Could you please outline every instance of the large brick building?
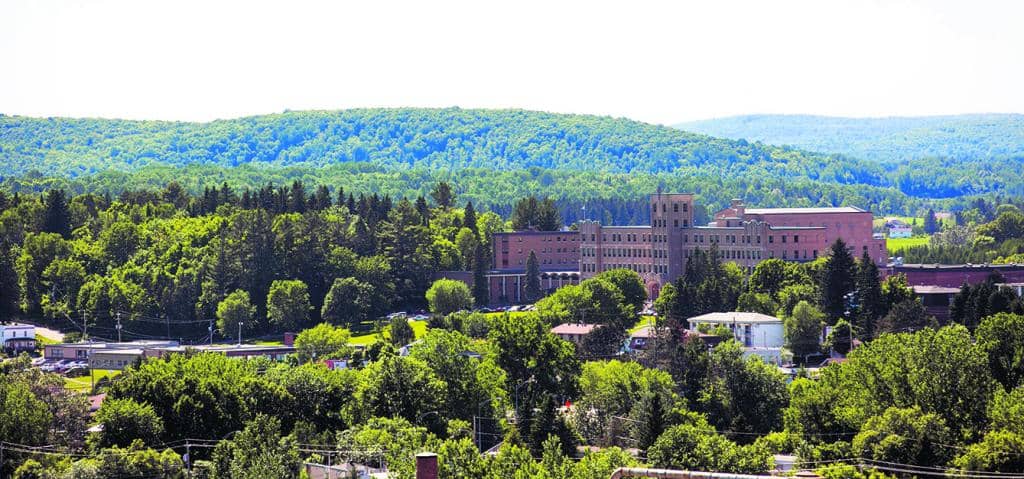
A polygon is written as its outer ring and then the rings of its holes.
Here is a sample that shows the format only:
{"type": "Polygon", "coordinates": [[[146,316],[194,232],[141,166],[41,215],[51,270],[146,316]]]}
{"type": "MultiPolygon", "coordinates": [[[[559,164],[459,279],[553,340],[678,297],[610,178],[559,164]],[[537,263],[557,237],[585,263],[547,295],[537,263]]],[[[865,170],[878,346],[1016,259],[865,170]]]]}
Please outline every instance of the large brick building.
{"type": "Polygon", "coordinates": [[[644,279],[651,297],[656,296],[661,285],[673,280],[684,272],[687,257],[696,249],[709,250],[715,244],[722,259],[749,270],[762,260],[776,258],[791,261],[811,261],[824,254],[836,238],[842,238],[857,258],[866,252],[877,264],[884,266],[888,259],[884,236],[872,234],[872,213],[852,207],[799,208],[746,208],[741,200],[733,200],[731,206],[716,213],[708,225],[694,225],[694,199],[692,194],[657,194],[650,197],[651,225],[635,226],[606,226],[594,221],[579,222],[577,231],[542,232],[528,231],[495,234],[493,270],[488,273],[492,303],[521,302],[524,296],[526,262],[531,250],[536,254],[541,272],[541,288],[551,290],[566,284],[572,284],[610,269],[625,268],[637,272],[644,279]]]}
{"type": "Polygon", "coordinates": [[[526,284],[525,277],[526,266],[531,250],[536,255],[541,276],[541,289],[549,292],[567,284],[575,284],[579,282],[579,234],[575,231],[558,231],[552,232],[530,231],[495,233],[493,238],[492,253],[493,262],[492,269],[488,274],[491,304],[519,303],[524,301],[526,284]]]}
{"type": "Polygon", "coordinates": [[[638,227],[604,226],[592,221],[580,223],[581,277],[585,279],[608,269],[626,268],[637,272],[645,279],[650,296],[655,297],[661,285],[683,274],[687,257],[696,249],[707,251],[715,244],[723,261],[734,262],[748,271],[763,259],[776,258],[792,261],[811,261],[822,255],[837,238],[842,238],[848,245],[852,254],[859,257],[866,252],[879,266],[884,266],[888,259],[884,236],[872,234],[872,213],[852,207],[801,208],[771,208],[747,209],[741,200],[733,200],[730,207],[717,212],[709,225],[695,225],[693,221],[693,196],[689,194],[656,194],[651,196],[651,225],[638,227]]]}

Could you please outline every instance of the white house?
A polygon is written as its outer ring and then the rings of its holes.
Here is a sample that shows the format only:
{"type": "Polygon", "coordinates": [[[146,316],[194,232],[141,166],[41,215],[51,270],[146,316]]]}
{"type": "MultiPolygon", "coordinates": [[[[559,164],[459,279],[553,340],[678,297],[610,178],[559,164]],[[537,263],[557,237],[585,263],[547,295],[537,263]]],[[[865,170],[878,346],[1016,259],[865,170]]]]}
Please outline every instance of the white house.
{"type": "Polygon", "coordinates": [[[0,350],[4,350],[12,352],[29,351],[34,350],[36,345],[35,334],[35,328],[33,325],[18,323],[4,322],[0,322],[0,350]]]}
{"type": "Polygon", "coordinates": [[[693,317],[688,319],[691,330],[698,331],[701,325],[705,325],[711,329],[721,325],[730,329],[735,339],[743,346],[744,357],[757,356],[767,363],[774,364],[783,364],[782,349],[784,345],[784,332],[782,320],[778,318],[758,313],[746,312],[715,312],[693,317]]]}
{"type": "Polygon", "coordinates": [[[781,319],[759,313],[745,312],[715,312],[693,317],[688,319],[691,330],[696,331],[703,324],[713,328],[722,325],[732,330],[735,339],[747,348],[781,348],[784,344],[783,324],[781,319]]]}
{"type": "Polygon", "coordinates": [[[912,237],[912,227],[908,225],[902,224],[904,225],[895,225],[889,228],[889,238],[908,238],[912,237]]]}

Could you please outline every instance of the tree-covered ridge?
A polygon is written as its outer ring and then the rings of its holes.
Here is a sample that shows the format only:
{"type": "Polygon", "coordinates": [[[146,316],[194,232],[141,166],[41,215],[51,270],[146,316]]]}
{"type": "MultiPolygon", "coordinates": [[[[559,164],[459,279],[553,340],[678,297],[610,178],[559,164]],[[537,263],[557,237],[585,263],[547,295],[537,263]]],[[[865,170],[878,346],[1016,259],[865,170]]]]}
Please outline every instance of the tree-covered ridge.
{"type": "Polygon", "coordinates": [[[749,115],[682,123],[677,128],[725,138],[744,139],[780,145],[788,145],[806,150],[847,155],[900,167],[896,177],[902,191],[915,196],[948,196],[947,191],[961,190],[964,184],[981,181],[993,182],[990,190],[995,191],[1005,186],[1000,184],[1000,174],[1019,170],[1024,159],[1024,114],[977,114],[950,116],[868,118],[850,118],[801,115],[749,115]],[[934,175],[935,167],[951,172],[959,170],[963,173],[949,177],[934,175]],[[922,183],[916,175],[930,175],[935,184],[922,183]]]}
{"type": "MultiPolygon", "coordinates": [[[[761,145],[712,138],[619,118],[556,114],[518,110],[419,109],[405,108],[291,112],[201,123],[83,119],[0,117],[2,148],[10,174],[20,174],[34,169],[74,176],[108,169],[131,170],[157,162],[179,166],[194,163],[234,166],[249,163],[328,165],[334,163],[358,162],[391,167],[416,166],[437,169],[485,167],[494,170],[544,168],[614,172],[670,172],[686,166],[761,164],[777,173],[808,175],[827,169],[828,157],[761,145]]],[[[861,162],[847,161],[836,181],[848,173],[865,182],[875,183],[884,172],[861,162]]]]}
{"type": "Polygon", "coordinates": [[[854,118],[800,115],[747,115],[682,123],[675,126],[681,129],[719,137],[757,141],[780,145],[788,145],[812,151],[840,153],[875,161],[898,162],[928,157],[942,157],[961,160],[977,160],[989,158],[1024,156],[1024,114],[974,114],[972,115],[872,118],[854,118]]]}
{"type": "Polygon", "coordinates": [[[865,119],[800,115],[750,115],[682,123],[677,128],[720,137],[785,145],[806,150],[846,155],[880,163],[892,171],[889,177],[901,191],[911,196],[939,198],[986,191],[1020,194],[1020,186],[1014,179],[1024,165],[1024,114],[979,114],[950,116],[874,118],[865,119]]]}
{"type": "MultiPolygon", "coordinates": [[[[1024,195],[1019,159],[1007,158],[987,162],[926,159],[905,164],[895,171],[877,163],[839,155],[819,154],[739,140],[720,139],[617,118],[507,110],[401,109],[292,112],[202,123],[18,117],[0,116],[0,154],[5,182],[11,191],[40,191],[56,185],[78,193],[161,187],[174,179],[194,194],[226,180],[233,188],[258,187],[266,183],[287,184],[294,180],[402,197],[425,193],[439,181],[449,181],[462,196],[489,207],[510,208],[515,199],[536,193],[563,201],[639,200],[657,189],[694,192],[711,210],[736,196],[762,206],[817,206],[854,205],[886,213],[914,213],[929,206],[947,209],[959,205],[961,195],[1024,195]]],[[[643,221],[639,218],[612,216],[617,221],[643,221]]],[[[582,204],[572,204],[572,211],[579,212],[582,204]]]]}

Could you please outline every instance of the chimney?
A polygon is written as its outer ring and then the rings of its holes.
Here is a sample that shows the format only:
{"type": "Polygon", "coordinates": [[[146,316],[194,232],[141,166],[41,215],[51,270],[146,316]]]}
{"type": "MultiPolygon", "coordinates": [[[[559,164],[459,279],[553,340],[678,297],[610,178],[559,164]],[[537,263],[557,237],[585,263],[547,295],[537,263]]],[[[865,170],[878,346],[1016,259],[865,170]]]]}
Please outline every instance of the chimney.
{"type": "Polygon", "coordinates": [[[436,453],[427,452],[416,454],[416,470],[415,479],[438,479],[438,459],[436,453]]]}
{"type": "Polygon", "coordinates": [[[742,218],[744,215],[745,207],[742,199],[731,199],[731,208],[736,211],[736,216],[742,218]]]}

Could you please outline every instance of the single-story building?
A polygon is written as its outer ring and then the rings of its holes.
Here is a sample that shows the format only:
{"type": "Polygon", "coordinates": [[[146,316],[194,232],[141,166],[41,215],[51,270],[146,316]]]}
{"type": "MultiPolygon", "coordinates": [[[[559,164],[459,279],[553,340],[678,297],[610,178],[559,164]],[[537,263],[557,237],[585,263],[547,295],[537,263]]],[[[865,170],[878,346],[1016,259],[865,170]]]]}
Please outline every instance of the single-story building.
{"type": "Polygon", "coordinates": [[[140,360],[144,357],[144,350],[140,348],[131,348],[127,349],[120,349],[94,350],[88,359],[88,364],[90,369],[114,370],[122,370],[140,360]]]}
{"type": "Polygon", "coordinates": [[[577,345],[581,345],[584,339],[597,325],[593,324],[579,323],[563,323],[551,329],[551,333],[562,339],[577,345]]]}
{"type": "Polygon", "coordinates": [[[211,345],[187,345],[146,349],[145,357],[158,357],[167,353],[181,353],[189,351],[215,353],[223,354],[228,357],[237,358],[250,358],[263,357],[274,360],[284,360],[287,355],[295,352],[295,347],[283,345],[229,344],[213,344],[211,345]]]}
{"type": "Polygon", "coordinates": [[[49,361],[56,361],[68,359],[75,360],[87,360],[98,351],[107,351],[123,349],[140,349],[144,351],[155,348],[173,347],[178,346],[178,341],[132,341],[130,342],[90,342],[53,344],[44,346],[44,358],[49,361]]]}
{"type": "Polygon", "coordinates": [[[715,312],[693,317],[688,319],[691,331],[698,331],[701,325],[714,328],[720,325],[728,328],[732,331],[735,338],[745,347],[780,348],[784,346],[784,336],[782,319],[758,313],[746,312],[715,312]]]}
{"type": "Polygon", "coordinates": [[[915,295],[919,298],[928,314],[935,317],[940,320],[945,320],[949,318],[949,309],[955,296],[961,291],[961,287],[952,287],[932,285],[915,285],[910,287],[915,295]]]}

